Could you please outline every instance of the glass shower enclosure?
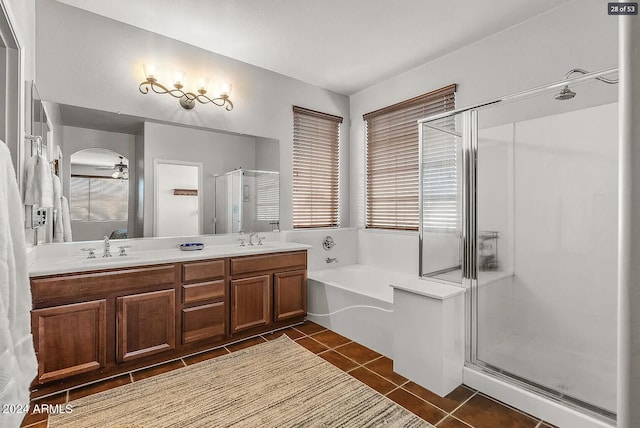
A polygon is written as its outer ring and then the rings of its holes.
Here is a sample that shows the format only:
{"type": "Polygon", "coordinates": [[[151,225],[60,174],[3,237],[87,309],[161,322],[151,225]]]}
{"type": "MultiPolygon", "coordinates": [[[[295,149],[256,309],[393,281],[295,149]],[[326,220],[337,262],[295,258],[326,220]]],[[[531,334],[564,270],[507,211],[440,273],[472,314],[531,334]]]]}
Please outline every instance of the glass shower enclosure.
{"type": "Polygon", "coordinates": [[[419,121],[420,141],[420,275],[435,280],[451,282],[467,288],[467,346],[466,365],[606,420],[615,419],[616,399],[617,90],[595,79],[618,71],[609,69],[499,99],[473,108],[444,113],[419,121]],[[577,95],[565,100],[554,97],[567,83],[577,95]]]}
{"type": "Polygon", "coordinates": [[[239,168],[215,177],[215,234],[247,232],[263,232],[279,230],[279,173],[272,171],[262,171],[239,168]]]}

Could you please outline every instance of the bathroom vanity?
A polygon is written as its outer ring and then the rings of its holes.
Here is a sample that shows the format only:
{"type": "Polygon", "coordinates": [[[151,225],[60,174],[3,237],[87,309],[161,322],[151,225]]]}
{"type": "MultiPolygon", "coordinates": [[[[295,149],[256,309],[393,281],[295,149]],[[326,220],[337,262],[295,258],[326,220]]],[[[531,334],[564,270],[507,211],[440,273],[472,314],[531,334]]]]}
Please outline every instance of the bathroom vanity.
{"type": "Polygon", "coordinates": [[[211,246],[209,251],[182,253],[176,250],[156,251],[152,256],[163,263],[146,263],[146,257],[114,257],[107,262],[97,259],[95,263],[105,267],[97,270],[89,259],[79,268],[75,265],[74,272],[45,272],[65,269],[49,267],[43,262],[33,270],[31,278],[33,305],[32,328],[39,367],[34,387],[46,393],[122,373],[212,348],[247,337],[303,321],[306,315],[307,256],[305,244],[274,243],[266,248],[241,249],[236,246],[211,246]]]}

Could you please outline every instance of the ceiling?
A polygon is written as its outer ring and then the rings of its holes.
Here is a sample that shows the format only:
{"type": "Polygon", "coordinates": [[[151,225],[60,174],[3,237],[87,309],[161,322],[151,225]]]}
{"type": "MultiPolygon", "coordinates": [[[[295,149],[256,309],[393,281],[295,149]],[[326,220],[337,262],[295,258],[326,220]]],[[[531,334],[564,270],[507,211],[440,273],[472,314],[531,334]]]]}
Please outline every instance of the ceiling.
{"type": "Polygon", "coordinates": [[[59,104],[62,124],[67,126],[92,129],[134,135],[141,133],[145,119],[139,117],[91,109],[63,104],[59,104]]]}
{"type": "MultiPolygon", "coordinates": [[[[95,148],[87,149],[76,152],[71,155],[71,164],[76,166],[80,165],[93,167],[97,166],[112,167],[120,162],[120,155],[113,151],[107,149],[95,148]]],[[[127,159],[123,157],[123,163],[128,164],[127,159]]]]}
{"type": "Polygon", "coordinates": [[[374,84],[503,30],[564,3],[569,0],[461,0],[454,2],[426,0],[148,0],[57,0],[62,2],[208,50],[340,93],[350,95],[374,84]]]}

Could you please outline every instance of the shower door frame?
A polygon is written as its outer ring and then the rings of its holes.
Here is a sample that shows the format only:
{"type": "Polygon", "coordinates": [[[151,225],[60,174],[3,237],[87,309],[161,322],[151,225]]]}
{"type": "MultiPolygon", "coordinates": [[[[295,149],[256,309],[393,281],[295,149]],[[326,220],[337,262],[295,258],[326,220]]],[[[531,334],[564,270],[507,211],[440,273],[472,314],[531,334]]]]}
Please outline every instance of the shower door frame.
{"type": "Polygon", "coordinates": [[[607,422],[615,421],[616,417],[614,413],[547,387],[508,371],[484,362],[478,358],[477,341],[479,293],[477,275],[477,202],[478,110],[500,104],[538,95],[571,84],[583,83],[618,71],[618,67],[611,67],[570,79],[565,79],[546,85],[523,91],[468,107],[441,113],[418,120],[419,136],[419,277],[431,280],[445,282],[449,284],[459,285],[461,283],[426,277],[423,267],[423,237],[424,233],[423,216],[423,126],[439,129],[426,123],[459,115],[462,119],[462,133],[452,132],[455,136],[462,137],[462,202],[461,206],[462,224],[462,286],[469,291],[469,297],[466,301],[466,313],[468,317],[465,330],[465,364],[493,377],[519,387],[528,392],[542,396],[607,422]]]}

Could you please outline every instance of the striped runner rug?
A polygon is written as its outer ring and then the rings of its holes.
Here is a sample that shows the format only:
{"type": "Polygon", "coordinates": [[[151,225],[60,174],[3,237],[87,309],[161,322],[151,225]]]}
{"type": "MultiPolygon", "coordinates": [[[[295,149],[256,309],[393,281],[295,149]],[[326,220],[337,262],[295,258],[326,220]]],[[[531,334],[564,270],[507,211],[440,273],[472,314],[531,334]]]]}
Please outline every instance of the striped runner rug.
{"type": "Polygon", "coordinates": [[[49,428],[122,428],[126,427],[149,428],[178,427],[182,428],[249,427],[429,427],[433,426],[283,335],[278,339],[248,348],[70,402],[73,407],[72,413],[49,415],[49,428]]]}

